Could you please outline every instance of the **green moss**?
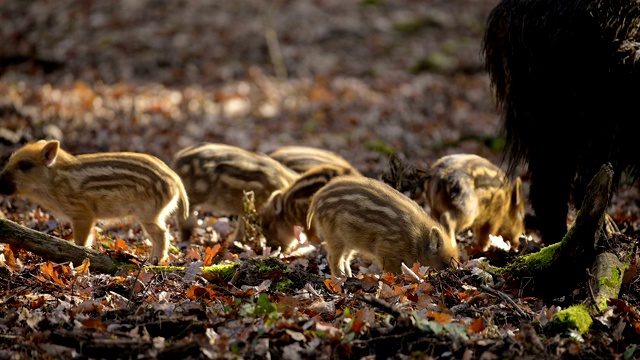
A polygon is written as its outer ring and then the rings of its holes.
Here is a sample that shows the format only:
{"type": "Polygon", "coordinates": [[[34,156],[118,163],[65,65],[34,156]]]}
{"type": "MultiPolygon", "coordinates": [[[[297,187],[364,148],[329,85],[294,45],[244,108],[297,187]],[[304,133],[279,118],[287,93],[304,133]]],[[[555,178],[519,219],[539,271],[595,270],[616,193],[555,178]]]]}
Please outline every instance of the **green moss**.
{"type": "Polygon", "coordinates": [[[393,147],[382,140],[381,139],[378,139],[367,142],[365,146],[369,149],[381,154],[388,156],[392,156],[391,155],[396,153],[393,147]]]}
{"type": "Polygon", "coordinates": [[[160,266],[150,265],[144,267],[145,270],[151,272],[170,272],[183,273],[185,269],[184,270],[184,266],[160,266]]]}
{"type": "Polygon", "coordinates": [[[114,261],[113,265],[107,272],[107,273],[112,274],[116,273],[117,271],[124,270],[129,270],[134,271],[138,270],[139,266],[135,264],[127,262],[118,262],[114,261]]]}
{"type": "Polygon", "coordinates": [[[202,268],[203,272],[208,272],[215,273],[221,278],[225,280],[230,280],[234,276],[236,268],[241,264],[238,263],[232,263],[228,264],[220,264],[207,266],[202,268]]]}
{"type": "Polygon", "coordinates": [[[620,272],[616,269],[612,269],[611,274],[612,275],[608,278],[605,277],[598,279],[599,286],[616,287],[620,284],[620,272]]]}
{"type": "MultiPolygon", "coordinates": [[[[205,272],[215,273],[223,279],[231,279],[235,272],[235,268],[240,264],[236,263],[229,264],[220,264],[202,267],[202,271],[205,272]]],[[[185,270],[184,266],[154,266],[151,265],[143,267],[146,271],[158,273],[159,272],[170,272],[177,273],[183,275],[185,270]]],[[[130,264],[126,264],[122,263],[113,266],[118,269],[122,269],[125,268],[133,270],[137,270],[137,266],[130,264]]]]}
{"type": "Polygon", "coordinates": [[[553,258],[557,250],[562,243],[556,243],[543,248],[539,252],[526,256],[517,259],[502,271],[510,273],[513,275],[519,274],[536,273],[548,268],[552,264],[553,258]]]}
{"type": "Polygon", "coordinates": [[[621,276],[621,270],[614,267],[611,271],[610,277],[602,277],[598,279],[598,285],[601,289],[598,291],[597,302],[595,305],[595,310],[599,312],[604,311],[608,306],[607,302],[608,302],[610,296],[615,296],[618,292],[622,281],[621,276]]]}
{"type": "Polygon", "coordinates": [[[615,287],[616,286],[621,283],[621,273],[619,269],[612,269],[611,276],[611,280],[615,283],[615,287]]]}
{"type": "Polygon", "coordinates": [[[548,326],[551,331],[556,332],[566,332],[572,329],[577,329],[581,334],[585,334],[589,329],[592,323],[592,319],[586,306],[582,305],[576,305],[570,307],[555,314],[548,326]]]}
{"type": "Polygon", "coordinates": [[[256,268],[254,269],[260,273],[268,272],[276,270],[285,271],[287,270],[287,265],[275,258],[267,258],[263,259],[249,259],[248,262],[256,268]]]}
{"type": "Polygon", "coordinates": [[[292,280],[288,279],[284,279],[281,281],[277,282],[275,286],[276,290],[283,292],[287,292],[292,288],[294,284],[292,280]]]}

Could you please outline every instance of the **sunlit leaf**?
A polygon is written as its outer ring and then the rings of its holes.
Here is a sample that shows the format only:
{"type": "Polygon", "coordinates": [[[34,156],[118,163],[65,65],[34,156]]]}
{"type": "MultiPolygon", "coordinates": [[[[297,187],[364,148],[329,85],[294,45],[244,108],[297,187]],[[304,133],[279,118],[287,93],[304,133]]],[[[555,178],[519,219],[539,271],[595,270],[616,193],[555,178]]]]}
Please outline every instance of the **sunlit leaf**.
{"type": "Polygon", "coordinates": [[[187,298],[191,299],[192,300],[197,300],[204,296],[208,294],[208,289],[195,285],[191,285],[188,289],[186,294],[187,298]]]}
{"type": "Polygon", "coordinates": [[[89,258],[85,258],[85,259],[81,265],[75,268],[78,274],[89,276],[90,274],[89,270],[90,264],[90,260],[89,258]]]}
{"type": "Polygon", "coordinates": [[[442,324],[446,324],[450,323],[452,319],[450,315],[445,313],[433,311],[427,311],[427,316],[429,320],[435,321],[442,324]]]}
{"type": "Polygon", "coordinates": [[[43,276],[47,279],[53,282],[58,285],[65,286],[65,284],[59,277],[57,272],[55,271],[51,262],[47,261],[40,266],[40,271],[43,276]]]}
{"type": "Polygon", "coordinates": [[[379,276],[377,275],[368,274],[364,274],[361,279],[361,283],[364,290],[368,291],[372,289],[377,286],[380,280],[379,276]]]}
{"type": "Polygon", "coordinates": [[[387,284],[391,284],[395,283],[395,276],[391,273],[386,273],[382,276],[381,276],[380,280],[387,283],[387,284]]]}
{"type": "Polygon", "coordinates": [[[4,249],[4,253],[3,251],[4,258],[0,260],[0,265],[4,265],[9,269],[15,272],[19,272],[22,270],[22,266],[19,260],[16,259],[12,250],[10,246],[5,246],[4,249]]]}
{"type": "Polygon", "coordinates": [[[328,290],[334,293],[338,294],[342,293],[341,285],[334,280],[336,279],[330,278],[324,280],[324,283],[328,290]]]}
{"type": "Polygon", "coordinates": [[[208,266],[212,264],[213,260],[220,250],[221,248],[220,244],[216,244],[212,247],[206,247],[205,249],[205,253],[204,266],[208,266]]]}
{"type": "Polygon", "coordinates": [[[394,285],[390,286],[384,283],[383,282],[380,293],[380,297],[384,299],[388,299],[397,296],[404,294],[404,289],[402,289],[402,287],[394,285]]]}
{"type": "Polygon", "coordinates": [[[115,242],[112,245],[112,246],[111,250],[118,251],[125,251],[129,250],[129,248],[125,241],[123,239],[119,238],[117,238],[115,242]]]}
{"type": "Polygon", "coordinates": [[[197,249],[193,248],[189,247],[191,248],[187,248],[186,252],[185,257],[188,261],[192,262],[195,260],[201,260],[201,256],[197,249]]]}

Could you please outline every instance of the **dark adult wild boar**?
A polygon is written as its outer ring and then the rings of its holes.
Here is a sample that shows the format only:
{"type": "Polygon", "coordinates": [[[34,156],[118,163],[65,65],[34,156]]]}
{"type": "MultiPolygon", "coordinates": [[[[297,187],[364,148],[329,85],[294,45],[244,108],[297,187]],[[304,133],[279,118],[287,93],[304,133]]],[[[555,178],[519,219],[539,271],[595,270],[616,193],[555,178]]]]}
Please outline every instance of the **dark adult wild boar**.
{"type": "Polygon", "coordinates": [[[566,232],[568,204],[570,196],[578,209],[585,195],[585,187],[604,163],[609,162],[614,166],[614,184],[618,184],[623,171],[640,165],[640,157],[636,146],[638,134],[635,130],[639,117],[637,106],[640,96],[640,2],[631,0],[502,0],[491,12],[487,21],[483,44],[485,62],[502,116],[502,129],[506,134],[506,155],[511,173],[519,163],[527,162],[531,180],[530,198],[543,239],[548,244],[560,241],[566,232]]]}

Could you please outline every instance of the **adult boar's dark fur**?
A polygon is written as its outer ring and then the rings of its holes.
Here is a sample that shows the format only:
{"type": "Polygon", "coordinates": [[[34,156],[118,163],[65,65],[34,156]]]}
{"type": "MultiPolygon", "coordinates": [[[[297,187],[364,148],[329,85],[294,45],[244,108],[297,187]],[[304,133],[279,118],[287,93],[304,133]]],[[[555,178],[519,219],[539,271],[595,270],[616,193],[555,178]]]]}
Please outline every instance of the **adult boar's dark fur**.
{"type": "Polygon", "coordinates": [[[531,181],[530,199],[538,221],[538,227],[546,244],[558,242],[566,232],[566,218],[570,194],[576,207],[581,205],[587,184],[605,162],[610,162],[614,169],[614,184],[618,184],[623,170],[629,170],[633,179],[638,178],[633,170],[640,165],[640,156],[637,145],[639,133],[635,130],[640,114],[637,106],[640,101],[640,3],[630,0],[503,0],[493,9],[488,18],[483,43],[485,62],[502,116],[502,129],[506,137],[505,156],[509,164],[509,170],[512,175],[518,164],[527,162],[531,181]]]}

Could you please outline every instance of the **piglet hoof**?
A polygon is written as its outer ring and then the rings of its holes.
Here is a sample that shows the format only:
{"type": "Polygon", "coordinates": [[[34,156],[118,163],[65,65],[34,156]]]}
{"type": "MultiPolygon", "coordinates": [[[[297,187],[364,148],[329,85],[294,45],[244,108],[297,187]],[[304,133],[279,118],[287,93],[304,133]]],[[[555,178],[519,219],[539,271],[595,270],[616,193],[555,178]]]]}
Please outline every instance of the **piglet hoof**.
{"type": "Polygon", "coordinates": [[[151,265],[158,266],[166,266],[170,265],[170,261],[168,257],[160,258],[157,257],[159,256],[153,256],[149,261],[151,265]]]}

